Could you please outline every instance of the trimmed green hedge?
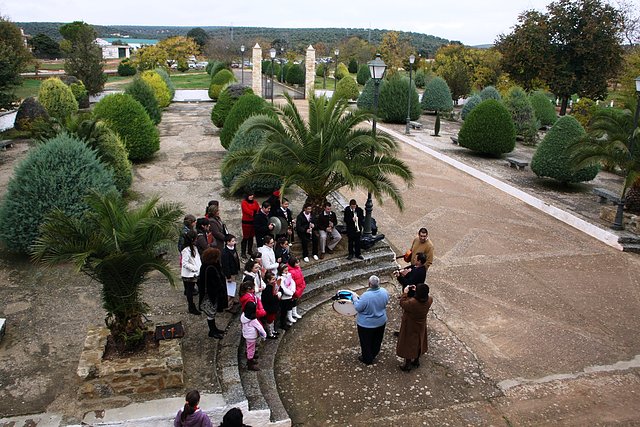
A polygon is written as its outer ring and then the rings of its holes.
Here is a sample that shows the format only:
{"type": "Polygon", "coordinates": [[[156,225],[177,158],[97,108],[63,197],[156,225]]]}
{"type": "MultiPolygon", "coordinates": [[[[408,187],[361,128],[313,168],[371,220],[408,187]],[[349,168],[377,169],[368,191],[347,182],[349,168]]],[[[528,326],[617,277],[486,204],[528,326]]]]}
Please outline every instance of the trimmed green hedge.
{"type": "Polygon", "coordinates": [[[130,58],[125,58],[119,63],[118,67],[117,72],[119,76],[131,76],[135,75],[137,71],[135,67],[131,62],[130,58]]]}
{"type": "Polygon", "coordinates": [[[61,134],[30,150],[25,159],[18,164],[8,185],[7,192],[0,205],[0,238],[9,251],[27,253],[39,234],[39,227],[48,213],[55,208],[63,210],[68,216],[79,217],[87,208],[84,198],[92,188],[102,193],[114,190],[113,177],[111,171],[98,160],[94,151],[87,147],[82,141],[65,133],[61,134]]]}
{"type": "Polygon", "coordinates": [[[531,162],[531,169],[538,177],[548,177],[564,183],[575,183],[593,180],[599,172],[599,166],[596,165],[577,170],[573,170],[571,164],[571,158],[568,147],[585,136],[586,132],[580,123],[573,116],[562,116],[557,121],[545,136],[538,146],[531,162]]]}
{"type": "Polygon", "coordinates": [[[131,96],[127,94],[113,94],[107,96],[98,102],[94,108],[93,112],[95,118],[105,120],[114,131],[119,135],[128,151],[130,160],[134,161],[139,161],[146,160],[152,157],[155,152],[159,150],[159,133],[142,105],[131,96]]]}
{"type": "Polygon", "coordinates": [[[221,145],[226,149],[228,149],[240,125],[249,117],[256,114],[265,113],[272,110],[263,98],[253,94],[248,94],[240,96],[231,109],[220,134],[221,145]]]}
{"type": "Polygon", "coordinates": [[[340,80],[337,84],[336,92],[332,95],[348,100],[353,99],[358,99],[360,94],[357,83],[351,76],[347,76],[340,80]]]}
{"type": "Polygon", "coordinates": [[[171,102],[174,98],[175,94],[175,86],[168,73],[165,68],[159,67],[154,70],[163,80],[167,86],[168,90],[169,90],[170,100],[171,102]]]}
{"type": "Polygon", "coordinates": [[[516,130],[516,134],[523,136],[525,144],[534,145],[537,141],[537,131],[539,126],[535,116],[534,110],[525,91],[521,88],[517,86],[513,86],[509,90],[503,102],[511,114],[516,130]]]}
{"type": "Polygon", "coordinates": [[[89,99],[89,95],[87,90],[85,86],[82,81],[78,80],[77,82],[72,83],[68,85],[72,92],[77,102],[79,107],[85,109],[90,107],[89,99]]]}
{"type": "Polygon", "coordinates": [[[555,106],[546,94],[542,91],[536,91],[529,95],[530,101],[535,112],[536,117],[539,121],[541,126],[551,126],[556,122],[558,118],[556,113],[555,106]]]}
{"type": "Polygon", "coordinates": [[[292,84],[305,85],[305,74],[303,69],[301,65],[297,64],[291,64],[288,69],[285,70],[285,78],[287,83],[292,84]]]}
{"type": "Polygon", "coordinates": [[[445,80],[440,77],[435,77],[429,81],[425,88],[425,89],[421,102],[421,106],[423,110],[436,111],[438,112],[443,111],[449,111],[453,110],[453,102],[450,89],[445,80]]]}
{"type": "Polygon", "coordinates": [[[221,93],[211,112],[211,119],[214,125],[219,128],[222,128],[227,117],[231,109],[239,97],[245,94],[253,94],[253,90],[249,87],[245,87],[239,84],[234,84],[226,87],[221,93]]]}
{"type": "Polygon", "coordinates": [[[150,86],[152,90],[160,108],[164,108],[168,106],[172,98],[169,88],[162,77],[155,71],[149,70],[142,72],[140,77],[150,86]]]}
{"type": "Polygon", "coordinates": [[[142,105],[154,124],[156,125],[160,123],[161,119],[161,111],[160,109],[152,88],[141,78],[136,78],[125,88],[125,93],[130,95],[142,105]]]}
{"type": "Polygon", "coordinates": [[[478,105],[482,102],[482,100],[480,96],[476,94],[477,95],[473,95],[467,99],[461,111],[461,120],[465,120],[469,113],[478,105]]]}
{"type": "Polygon", "coordinates": [[[231,71],[226,69],[221,69],[216,75],[212,77],[211,82],[208,93],[209,97],[214,100],[217,100],[220,94],[225,87],[232,82],[236,82],[235,77],[231,71]]]}
{"type": "Polygon", "coordinates": [[[367,82],[371,77],[371,76],[368,64],[364,64],[359,67],[357,74],[357,83],[361,85],[365,85],[367,82]]]}
{"type": "Polygon", "coordinates": [[[38,95],[38,101],[47,111],[50,116],[62,121],[66,120],[74,113],[78,111],[78,104],[71,89],[58,78],[49,78],[41,84],[38,95]]]}
{"type": "Polygon", "coordinates": [[[389,123],[406,123],[406,119],[408,114],[409,101],[408,97],[411,96],[410,105],[410,112],[409,116],[411,120],[415,120],[420,117],[421,113],[419,98],[415,85],[411,84],[411,89],[409,89],[409,81],[408,77],[401,77],[397,75],[390,79],[380,90],[379,107],[379,115],[382,120],[389,123]]]}
{"type": "Polygon", "coordinates": [[[340,80],[345,77],[349,75],[349,71],[347,67],[344,63],[340,62],[337,67],[334,77],[338,80],[340,80]]]}
{"type": "Polygon", "coordinates": [[[458,135],[458,141],[460,146],[464,147],[476,152],[498,156],[502,154],[511,152],[515,147],[515,128],[509,111],[497,100],[490,99],[482,102],[473,109],[468,115],[462,126],[458,135]]]}
{"type": "Polygon", "coordinates": [[[487,86],[480,92],[480,96],[483,101],[489,99],[493,99],[499,101],[503,100],[500,98],[502,98],[500,94],[496,88],[492,86],[487,86]]]}
{"type": "MultiPolygon", "coordinates": [[[[369,111],[373,111],[374,107],[373,105],[374,101],[375,87],[375,82],[373,79],[369,79],[365,85],[357,101],[357,107],[364,110],[369,111]]],[[[379,91],[381,92],[384,87],[387,83],[386,80],[380,80],[379,91]]],[[[380,101],[378,98],[378,106],[380,106],[380,101]]]]}
{"type": "Polygon", "coordinates": [[[348,68],[349,73],[354,74],[358,72],[359,70],[358,63],[356,59],[354,58],[349,59],[348,68]]]}

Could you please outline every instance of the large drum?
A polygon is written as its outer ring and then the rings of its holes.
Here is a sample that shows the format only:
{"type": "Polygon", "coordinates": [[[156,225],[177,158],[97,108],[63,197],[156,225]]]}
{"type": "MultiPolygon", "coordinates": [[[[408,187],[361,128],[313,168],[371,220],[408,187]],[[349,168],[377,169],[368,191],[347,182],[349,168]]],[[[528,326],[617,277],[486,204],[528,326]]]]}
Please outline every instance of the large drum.
{"type": "Polygon", "coordinates": [[[336,294],[332,299],[334,301],[332,305],[334,310],[340,314],[346,316],[355,316],[357,313],[354,306],[354,302],[359,298],[357,294],[349,290],[339,290],[336,294]]]}

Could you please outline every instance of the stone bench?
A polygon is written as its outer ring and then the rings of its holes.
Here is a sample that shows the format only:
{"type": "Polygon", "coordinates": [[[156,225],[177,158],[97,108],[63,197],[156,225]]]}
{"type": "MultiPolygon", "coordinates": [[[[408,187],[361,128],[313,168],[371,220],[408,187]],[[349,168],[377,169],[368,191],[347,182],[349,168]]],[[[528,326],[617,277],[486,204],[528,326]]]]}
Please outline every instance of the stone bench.
{"type": "Polygon", "coordinates": [[[7,147],[13,147],[13,141],[11,140],[1,140],[0,143],[0,149],[5,150],[6,150],[7,147]]]}
{"type": "Polygon", "coordinates": [[[509,157],[505,159],[509,164],[511,168],[516,168],[519,170],[524,170],[529,163],[527,161],[511,157],[509,157]]]}
{"type": "Polygon", "coordinates": [[[594,188],[593,193],[599,197],[599,203],[605,203],[608,201],[615,205],[625,202],[621,200],[619,195],[609,190],[602,188],[594,188]]]}
{"type": "Polygon", "coordinates": [[[453,144],[459,145],[458,138],[457,136],[452,136],[450,137],[453,144]]]}
{"type": "Polygon", "coordinates": [[[411,128],[415,130],[416,129],[422,129],[423,125],[424,124],[414,121],[409,121],[409,124],[411,128]]]}

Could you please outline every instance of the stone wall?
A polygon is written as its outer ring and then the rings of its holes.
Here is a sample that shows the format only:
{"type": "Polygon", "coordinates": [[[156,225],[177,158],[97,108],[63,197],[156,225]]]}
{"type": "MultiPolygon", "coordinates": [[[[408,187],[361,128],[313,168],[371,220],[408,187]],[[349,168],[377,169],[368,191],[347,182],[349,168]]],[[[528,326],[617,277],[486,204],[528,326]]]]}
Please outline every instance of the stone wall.
{"type": "Polygon", "coordinates": [[[77,373],[85,382],[79,392],[80,397],[91,398],[107,397],[115,395],[146,393],[152,393],[171,388],[182,387],[184,383],[183,378],[183,361],[181,351],[181,344],[179,339],[165,340],[160,341],[157,350],[127,358],[111,360],[103,360],[103,356],[106,346],[109,330],[103,327],[89,328],[79,363],[77,373]]]}
{"type": "MultiPolygon", "coordinates": [[[[636,235],[640,235],[640,216],[626,212],[625,211],[623,219],[623,226],[625,230],[636,235]]],[[[617,207],[613,206],[605,206],[601,208],[600,215],[601,219],[612,224],[614,223],[617,209],[617,207]]]]}

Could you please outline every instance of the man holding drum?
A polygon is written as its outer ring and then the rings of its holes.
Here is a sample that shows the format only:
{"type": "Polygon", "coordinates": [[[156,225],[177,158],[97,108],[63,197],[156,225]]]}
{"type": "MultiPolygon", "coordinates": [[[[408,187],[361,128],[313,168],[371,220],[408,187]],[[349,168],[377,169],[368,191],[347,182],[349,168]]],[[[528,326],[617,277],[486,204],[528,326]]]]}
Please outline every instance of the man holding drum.
{"type": "Polygon", "coordinates": [[[359,298],[354,301],[354,307],[357,312],[356,319],[357,326],[362,355],[358,359],[367,365],[371,365],[378,354],[380,350],[387,319],[386,307],[389,300],[388,292],[383,288],[380,287],[380,280],[377,276],[371,275],[368,282],[369,289],[359,298]]]}

